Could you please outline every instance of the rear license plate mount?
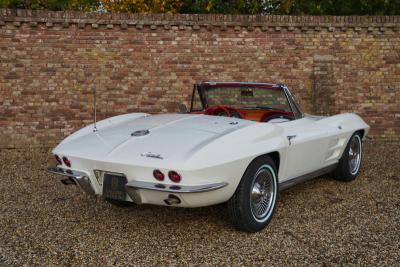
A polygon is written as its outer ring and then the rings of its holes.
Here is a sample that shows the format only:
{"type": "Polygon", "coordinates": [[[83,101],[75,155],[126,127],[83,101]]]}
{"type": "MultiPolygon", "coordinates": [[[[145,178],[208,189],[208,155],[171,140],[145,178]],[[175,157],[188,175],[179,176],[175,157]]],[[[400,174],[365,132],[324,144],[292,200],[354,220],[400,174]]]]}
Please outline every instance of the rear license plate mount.
{"type": "Polygon", "coordinates": [[[103,186],[103,197],[113,199],[125,201],[127,195],[126,191],[125,186],[127,182],[127,178],[125,176],[118,174],[105,173],[104,175],[103,186]]]}

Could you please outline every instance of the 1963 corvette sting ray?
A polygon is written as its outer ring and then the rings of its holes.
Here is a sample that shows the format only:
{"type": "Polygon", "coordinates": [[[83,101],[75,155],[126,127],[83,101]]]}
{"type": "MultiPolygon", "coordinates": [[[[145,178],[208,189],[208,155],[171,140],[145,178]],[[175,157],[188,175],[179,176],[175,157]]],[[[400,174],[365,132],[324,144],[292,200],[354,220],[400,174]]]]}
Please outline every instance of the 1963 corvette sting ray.
{"type": "Polygon", "coordinates": [[[198,207],[227,202],[227,208],[236,227],[242,230],[252,232],[260,230],[270,222],[276,208],[279,191],[302,181],[330,172],[339,180],[351,181],[359,174],[362,156],[362,142],[370,127],[356,114],[342,114],[328,117],[304,115],[286,85],[266,83],[204,82],[194,86],[190,110],[176,114],[151,115],[140,113],[127,114],[109,118],[79,130],[62,141],[53,151],[58,164],[54,167],[48,168],[50,172],[64,176],[62,183],[67,184],[76,184],[87,193],[101,195],[114,205],[149,204],[182,207],[198,207]]]}

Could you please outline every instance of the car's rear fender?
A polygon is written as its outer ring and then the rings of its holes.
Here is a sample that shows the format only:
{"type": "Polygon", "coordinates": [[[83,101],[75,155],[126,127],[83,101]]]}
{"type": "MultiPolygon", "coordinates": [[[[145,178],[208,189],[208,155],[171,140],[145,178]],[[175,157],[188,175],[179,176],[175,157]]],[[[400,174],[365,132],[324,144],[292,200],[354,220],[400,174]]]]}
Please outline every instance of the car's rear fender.
{"type": "MultiPolygon", "coordinates": [[[[251,126],[240,129],[225,136],[208,145],[200,150],[189,159],[187,163],[188,170],[203,172],[206,177],[215,173],[222,177],[229,180],[229,184],[232,188],[231,193],[229,197],[233,194],[249,164],[257,157],[271,153],[277,153],[280,159],[285,157],[288,144],[287,140],[283,134],[283,129],[277,125],[265,123],[258,123],[251,126]]],[[[284,166],[280,166],[278,175],[279,180],[281,170],[284,166]]]]}
{"type": "MultiPolygon", "coordinates": [[[[116,124],[134,120],[149,115],[145,113],[131,113],[129,114],[125,114],[112,117],[96,122],[96,125],[97,129],[102,129],[106,128],[111,127],[116,124]]],[[[93,132],[95,128],[94,127],[94,123],[89,125],[88,125],[70,135],[62,141],[59,145],[59,146],[67,143],[77,138],[84,136],[93,132]]]]}

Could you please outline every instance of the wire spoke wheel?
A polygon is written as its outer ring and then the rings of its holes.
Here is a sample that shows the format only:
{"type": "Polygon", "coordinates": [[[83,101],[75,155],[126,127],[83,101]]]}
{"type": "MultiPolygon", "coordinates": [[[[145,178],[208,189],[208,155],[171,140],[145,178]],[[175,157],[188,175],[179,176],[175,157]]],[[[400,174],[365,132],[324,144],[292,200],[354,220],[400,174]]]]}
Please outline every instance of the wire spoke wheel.
{"type": "Polygon", "coordinates": [[[251,189],[251,202],[250,200],[252,215],[258,220],[262,221],[268,218],[271,213],[273,209],[275,199],[276,189],[275,179],[273,174],[268,166],[261,166],[255,174],[251,189]]]}
{"type": "Polygon", "coordinates": [[[349,161],[348,166],[349,164],[349,169],[350,173],[354,175],[355,174],[357,173],[360,166],[361,160],[361,140],[359,136],[358,135],[354,135],[350,143],[348,161],[349,161]]]}
{"type": "Polygon", "coordinates": [[[269,224],[272,219],[276,209],[277,205],[276,205],[279,193],[279,187],[275,162],[270,156],[264,155],[266,156],[259,156],[250,163],[245,172],[234,194],[228,202],[228,207],[231,219],[236,228],[248,232],[254,232],[262,230],[265,226],[269,224]]]}
{"type": "Polygon", "coordinates": [[[362,161],[362,153],[363,155],[362,146],[362,132],[355,132],[350,138],[344,150],[336,168],[334,172],[334,178],[337,180],[347,182],[353,181],[359,174],[362,161]]]}

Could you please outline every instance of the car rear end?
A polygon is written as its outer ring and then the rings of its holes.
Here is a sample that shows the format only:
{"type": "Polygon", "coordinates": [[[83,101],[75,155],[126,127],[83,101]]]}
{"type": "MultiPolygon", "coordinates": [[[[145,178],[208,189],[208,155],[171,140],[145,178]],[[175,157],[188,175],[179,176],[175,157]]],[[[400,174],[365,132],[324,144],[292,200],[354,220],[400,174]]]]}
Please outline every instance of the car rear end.
{"type": "Polygon", "coordinates": [[[118,163],[84,158],[58,154],[54,155],[61,160],[57,165],[48,169],[49,172],[62,176],[61,181],[66,185],[76,185],[82,189],[85,193],[92,195],[100,195],[106,198],[116,200],[133,202],[137,204],[149,204],[170,206],[191,207],[207,206],[225,202],[233,193],[237,184],[232,183],[232,176],[240,176],[243,168],[246,163],[241,162],[230,162],[222,165],[193,170],[173,169],[162,167],[156,164],[152,165],[141,165],[118,163]]]}

